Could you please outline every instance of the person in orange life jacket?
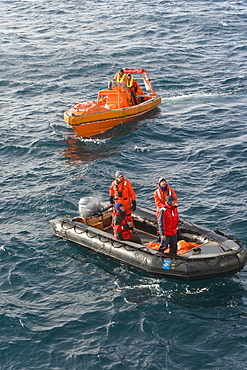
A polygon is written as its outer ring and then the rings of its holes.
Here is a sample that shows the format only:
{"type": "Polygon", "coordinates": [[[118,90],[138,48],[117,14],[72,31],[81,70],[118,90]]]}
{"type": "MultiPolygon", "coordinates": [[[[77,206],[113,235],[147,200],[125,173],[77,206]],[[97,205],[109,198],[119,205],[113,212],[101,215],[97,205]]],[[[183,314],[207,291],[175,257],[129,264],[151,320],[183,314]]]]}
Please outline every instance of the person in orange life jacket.
{"type": "Polygon", "coordinates": [[[110,202],[113,206],[116,203],[120,203],[124,206],[126,214],[129,218],[129,221],[132,221],[134,228],[134,223],[131,214],[133,212],[136,210],[136,195],[133,188],[132,183],[124,177],[123,172],[119,171],[118,170],[115,174],[115,179],[112,183],[110,187],[109,193],[110,197],[110,202]]]}
{"type": "Polygon", "coordinates": [[[159,210],[158,219],[158,225],[161,241],[160,249],[157,251],[162,252],[170,245],[170,253],[175,254],[177,253],[177,235],[178,223],[181,222],[179,219],[177,206],[175,202],[177,199],[172,196],[167,196],[166,199],[165,206],[159,210]]]}
{"type": "Polygon", "coordinates": [[[123,85],[126,86],[127,79],[123,69],[120,69],[119,72],[116,73],[113,79],[115,81],[121,86],[123,85]]]}
{"type": "Polygon", "coordinates": [[[176,200],[175,204],[178,205],[177,197],[175,192],[168,184],[165,178],[164,177],[160,177],[158,183],[158,187],[154,192],[154,198],[157,209],[157,211],[161,208],[165,206],[166,200],[166,196],[170,195],[171,196],[175,198],[176,198],[176,200]]]}
{"type": "Polygon", "coordinates": [[[112,216],[112,224],[114,235],[115,238],[119,240],[126,240],[134,242],[139,244],[143,244],[138,236],[133,234],[132,227],[132,222],[130,222],[127,216],[126,217],[124,206],[120,203],[116,203],[114,206],[114,210],[112,216]]]}
{"type": "Polygon", "coordinates": [[[137,105],[138,103],[136,96],[138,90],[138,86],[139,86],[135,79],[130,75],[132,74],[127,74],[127,80],[126,84],[128,89],[129,90],[132,97],[132,98],[134,105],[137,105]]]}

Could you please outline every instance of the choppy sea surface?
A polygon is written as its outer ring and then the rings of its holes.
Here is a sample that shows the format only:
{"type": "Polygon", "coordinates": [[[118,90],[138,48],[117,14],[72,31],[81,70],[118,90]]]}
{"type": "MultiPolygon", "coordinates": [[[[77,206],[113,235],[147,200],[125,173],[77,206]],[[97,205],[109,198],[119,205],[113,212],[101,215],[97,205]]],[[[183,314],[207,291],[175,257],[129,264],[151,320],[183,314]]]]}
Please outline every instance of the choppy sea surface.
{"type": "Polygon", "coordinates": [[[107,201],[109,187],[116,170],[122,170],[135,188],[138,205],[154,208],[153,195],[159,176],[165,176],[178,195],[180,214],[190,220],[233,236],[247,248],[246,166],[247,150],[246,109],[247,5],[245,0],[154,1],[48,0],[2,0],[1,5],[0,41],[1,133],[0,142],[1,174],[0,295],[1,369],[99,369],[240,370],[247,369],[246,353],[247,307],[247,268],[231,277],[188,283],[151,277],[92,253],[72,243],[58,239],[49,227],[49,219],[68,214],[76,217],[79,198],[86,196],[97,196],[107,201]],[[154,86],[163,103],[146,119],[118,126],[96,139],[80,140],[63,120],[63,112],[76,102],[93,99],[118,69],[123,67],[148,69],[154,86]]]}

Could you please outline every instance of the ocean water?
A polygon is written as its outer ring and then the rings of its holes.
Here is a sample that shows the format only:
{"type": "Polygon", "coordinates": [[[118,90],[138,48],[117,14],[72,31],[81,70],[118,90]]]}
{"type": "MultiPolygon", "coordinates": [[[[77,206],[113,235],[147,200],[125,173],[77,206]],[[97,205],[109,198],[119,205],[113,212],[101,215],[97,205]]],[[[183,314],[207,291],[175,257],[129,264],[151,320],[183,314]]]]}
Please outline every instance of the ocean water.
{"type": "Polygon", "coordinates": [[[2,0],[1,5],[0,43],[1,131],[0,143],[1,169],[1,229],[0,242],[1,274],[0,287],[1,369],[96,369],[241,370],[246,369],[247,268],[232,277],[188,283],[151,277],[92,253],[72,243],[58,239],[50,229],[49,220],[58,216],[77,215],[77,203],[82,196],[95,196],[108,200],[108,190],[116,170],[122,170],[135,188],[138,205],[154,209],[153,195],[159,176],[165,176],[179,197],[179,213],[189,220],[232,235],[247,248],[246,165],[247,151],[246,110],[247,8],[245,0],[154,1],[48,0],[2,0]],[[63,120],[63,113],[75,102],[94,99],[99,90],[107,86],[107,81],[121,67],[146,68],[149,72],[155,89],[162,98],[162,104],[146,119],[119,126],[95,139],[80,140],[63,120]]]}

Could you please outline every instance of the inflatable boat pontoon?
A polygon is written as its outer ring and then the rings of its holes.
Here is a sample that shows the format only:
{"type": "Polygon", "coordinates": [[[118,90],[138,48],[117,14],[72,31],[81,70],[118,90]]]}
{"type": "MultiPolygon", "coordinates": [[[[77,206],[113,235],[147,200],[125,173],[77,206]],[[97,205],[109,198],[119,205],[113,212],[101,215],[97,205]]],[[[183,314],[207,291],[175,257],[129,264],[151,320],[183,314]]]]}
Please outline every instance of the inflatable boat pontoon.
{"type": "Polygon", "coordinates": [[[157,231],[156,216],[154,211],[143,208],[137,208],[133,215],[137,234],[142,240],[143,245],[125,241],[116,240],[112,234],[111,221],[111,216],[112,212],[110,209],[102,211],[103,207],[101,205],[101,210],[87,214],[85,218],[85,213],[80,217],[71,218],[69,217],[58,218],[50,221],[50,224],[55,234],[62,238],[76,243],[90,250],[152,275],[167,277],[180,280],[189,281],[215,278],[216,277],[228,276],[240,271],[245,265],[247,258],[247,252],[238,241],[218,231],[214,231],[202,226],[196,225],[184,219],[178,230],[178,242],[182,242],[182,248],[178,249],[178,255],[174,255],[167,253],[161,253],[151,247],[157,246],[157,231]],[[188,247],[183,249],[185,243],[188,247]]]}

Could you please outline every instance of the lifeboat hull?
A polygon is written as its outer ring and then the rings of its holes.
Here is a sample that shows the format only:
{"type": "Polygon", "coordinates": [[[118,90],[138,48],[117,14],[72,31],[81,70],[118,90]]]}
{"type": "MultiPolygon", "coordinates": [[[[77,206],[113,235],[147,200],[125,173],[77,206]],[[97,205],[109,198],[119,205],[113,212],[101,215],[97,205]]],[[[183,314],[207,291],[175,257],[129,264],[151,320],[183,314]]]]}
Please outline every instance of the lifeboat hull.
{"type": "Polygon", "coordinates": [[[130,121],[141,118],[146,114],[150,112],[155,108],[161,103],[161,97],[157,97],[152,99],[140,104],[140,105],[105,111],[73,116],[68,114],[66,111],[64,114],[64,119],[69,125],[73,127],[77,134],[82,137],[91,137],[95,136],[116,126],[122,123],[130,121]]]}

